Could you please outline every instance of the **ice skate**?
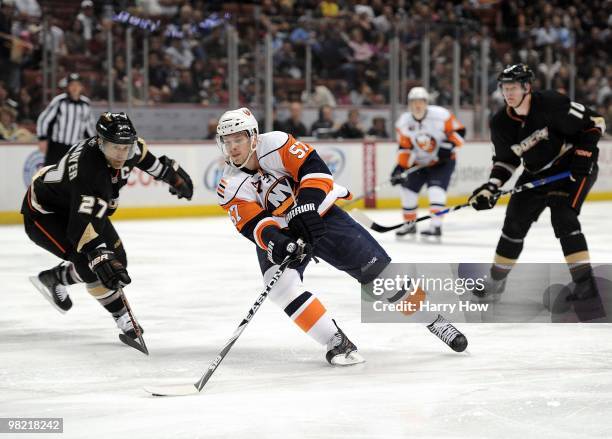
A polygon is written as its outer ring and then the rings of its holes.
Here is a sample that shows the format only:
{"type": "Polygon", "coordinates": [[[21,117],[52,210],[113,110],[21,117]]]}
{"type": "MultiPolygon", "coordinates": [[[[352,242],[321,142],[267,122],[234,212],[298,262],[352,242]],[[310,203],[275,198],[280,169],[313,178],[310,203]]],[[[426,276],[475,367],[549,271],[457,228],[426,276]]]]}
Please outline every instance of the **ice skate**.
{"type": "Polygon", "coordinates": [[[435,227],[430,227],[430,228],[421,232],[420,234],[424,239],[434,241],[440,241],[442,236],[441,227],[439,226],[433,226],[435,227]]]}
{"type": "Polygon", "coordinates": [[[452,323],[439,314],[435,321],[427,326],[428,329],[452,349],[457,352],[462,352],[467,348],[468,342],[466,337],[458,329],[454,327],[452,323]]]}
{"type": "MultiPolygon", "coordinates": [[[[115,319],[117,326],[124,334],[132,339],[137,339],[137,334],[131,319],[127,311],[119,317],[115,317],[115,319]]],[[[140,334],[144,334],[144,331],[140,325],[136,322],[140,334]]]]}
{"type": "Polygon", "coordinates": [[[416,224],[412,223],[406,223],[396,231],[396,237],[415,236],[417,231],[416,224]]]}
{"type": "Polygon", "coordinates": [[[501,294],[505,291],[506,283],[507,278],[497,280],[493,279],[490,275],[484,276],[484,288],[480,289],[477,287],[471,291],[476,298],[480,302],[497,302],[501,298],[501,294]]]}
{"type": "Polygon", "coordinates": [[[576,282],[572,291],[566,298],[566,301],[570,302],[575,301],[581,301],[591,299],[597,297],[599,293],[594,277],[591,275],[586,278],[580,281],[576,282]]]}
{"type": "Polygon", "coordinates": [[[33,276],[29,278],[32,283],[39,291],[59,312],[64,313],[72,307],[72,302],[64,285],[60,283],[59,276],[59,271],[61,268],[61,263],[60,265],[49,270],[42,271],[37,276],[33,276]]]}
{"type": "Polygon", "coordinates": [[[338,329],[338,330],[327,344],[327,348],[326,359],[331,365],[346,366],[365,362],[363,357],[357,352],[357,348],[347,337],[334,321],[334,323],[338,329]]]}

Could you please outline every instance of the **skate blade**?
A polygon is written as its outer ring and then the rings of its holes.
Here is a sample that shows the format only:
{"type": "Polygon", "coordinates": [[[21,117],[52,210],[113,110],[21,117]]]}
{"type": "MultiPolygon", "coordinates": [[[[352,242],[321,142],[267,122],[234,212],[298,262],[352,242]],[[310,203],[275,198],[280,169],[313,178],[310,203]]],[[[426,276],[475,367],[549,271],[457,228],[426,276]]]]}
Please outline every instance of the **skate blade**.
{"type": "Polygon", "coordinates": [[[344,355],[344,354],[337,355],[331,359],[331,364],[335,366],[348,366],[356,364],[364,363],[365,360],[357,351],[353,351],[348,354],[344,355]]]}
{"type": "Polygon", "coordinates": [[[119,334],[119,339],[125,344],[133,348],[138,350],[143,353],[147,355],[149,355],[148,349],[144,343],[144,339],[141,339],[142,344],[138,343],[136,340],[132,339],[126,335],[124,334],[119,334]]]}
{"type": "Polygon", "coordinates": [[[49,294],[46,288],[38,278],[38,276],[30,276],[29,279],[30,281],[42,295],[54,308],[62,314],[65,314],[67,311],[60,308],[57,305],[49,294]]]}
{"type": "Polygon", "coordinates": [[[144,390],[153,396],[164,397],[181,396],[196,395],[200,393],[196,387],[192,384],[186,384],[180,385],[155,386],[148,386],[144,387],[144,390]]]}

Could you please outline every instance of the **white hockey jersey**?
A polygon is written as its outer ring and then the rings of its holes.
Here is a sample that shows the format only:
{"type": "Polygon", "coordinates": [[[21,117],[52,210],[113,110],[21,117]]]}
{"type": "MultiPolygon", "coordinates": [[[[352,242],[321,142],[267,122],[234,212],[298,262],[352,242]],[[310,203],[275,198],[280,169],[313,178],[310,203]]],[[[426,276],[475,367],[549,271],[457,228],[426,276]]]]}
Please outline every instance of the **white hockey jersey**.
{"type": "Polygon", "coordinates": [[[287,227],[285,215],[293,205],[300,189],[309,187],[323,190],[327,194],[318,209],[321,216],[340,198],[348,199],[352,196],[347,189],[335,183],[329,169],[317,155],[310,157],[315,149],[310,145],[297,140],[285,132],[275,131],[259,135],[255,153],[259,161],[260,169],[252,172],[246,168],[241,170],[227,164],[217,188],[218,201],[221,207],[226,210],[237,229],[263,249],[267,248],[261,237],[261,231],[272,222],[283,228],[287,227]]]}
{"type": "Polygon", "coordinates": [[[446,148],[451,150],[451,158],[454,158],[453,149],[464,144],[461,133],[464,133],[465,128],[448,110],[440,106],[428,105],[424,118],[420,121],[416,120],[410,112],[403,113],[396,122],[397,139],[399,144],[398,157],[398,164],[404,168],[414,165],[431,165],[437,161],[439,148],[446,148]]]}

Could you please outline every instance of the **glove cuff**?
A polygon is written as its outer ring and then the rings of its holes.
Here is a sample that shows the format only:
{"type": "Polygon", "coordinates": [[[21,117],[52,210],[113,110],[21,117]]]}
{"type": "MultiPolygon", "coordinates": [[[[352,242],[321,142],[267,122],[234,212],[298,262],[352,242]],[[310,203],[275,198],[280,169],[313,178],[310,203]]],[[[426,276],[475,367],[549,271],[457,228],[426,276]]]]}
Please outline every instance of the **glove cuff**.
{"type": "Polygon", "coordinates": [[[306,212],[317,212],[317,209],[314,202],[309,202],[311,203],[297,205],[292,209],[289,212],[286,216],[287,223],[288,222],[289,222],[296,216],[302,214],[306,212]]]}

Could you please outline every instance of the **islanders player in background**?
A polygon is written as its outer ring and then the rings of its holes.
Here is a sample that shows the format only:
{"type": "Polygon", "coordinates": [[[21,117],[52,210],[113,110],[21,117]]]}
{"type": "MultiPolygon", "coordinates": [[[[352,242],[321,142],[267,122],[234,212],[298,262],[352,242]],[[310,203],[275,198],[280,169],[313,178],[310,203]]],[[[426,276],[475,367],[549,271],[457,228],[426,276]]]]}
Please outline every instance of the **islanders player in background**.
{"type": "MultiPolygon", "coordinates": [[[[429,95],[424,87],[413,87],[408,94],[408,111],[401,115],[396,124],[399,147],[396,166],[391,177],[396,177],[407,169],[416,166],[424,168],[411,174],[404,181],[392,180],[393,185],[401,183],[400,192],[404,221],[414,221],[417,215],[418,192],[427,184],[430,212],[435,213],[445,208],[447,196],[446,192],[456,164],[455,149],[464,144],[465,127],[447,109],[433,105],[428,105],[429,95]]],[[[433,217],[429,229],[421,232],[422,235],[440,237],[441,231],[442,217],[433,217]]],[[[413,235],[417,232],[415,223],[407,223],[395,233],[399,236],[413,235]]]]}
{"type": "MultiPolygon", "coordinates": [[[[364,361],[354,345],[337,325],[315,293],[304,289],[302,282],[304,270],[311,257],[319,258],[356,279],[366,289],[377,276],[384,276],[391,259],[374,238],[345,212],[335,205],[336,199],[349,199],[351,195],[347,189],[335,183],[327,166],[312,146],[295,139],[289,134],[279,131],[259,134],[257,120],[246,107],[225,112],[219,120],[216,140],[226,160],[226,165],[217,190],[220,205],[226,210],[238,231],[256,245],[258,259],[265,283],[269,282],[283,260],[288,256],[306,256],[303,261],[290,266],[270,291],[269,296],[299,327],[317,342],[326,347],[326,359],[332,365],[350,365],[364,361]],[[297,245],[298,238],[306,243],[305,247],[297,245]]],[[[455,350],[455,343],[466,338],[449,323],[437,329],[446,336],[445,342],[455,350]]]]}

